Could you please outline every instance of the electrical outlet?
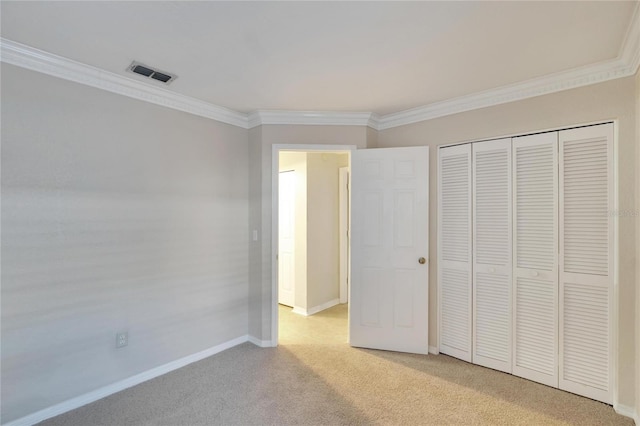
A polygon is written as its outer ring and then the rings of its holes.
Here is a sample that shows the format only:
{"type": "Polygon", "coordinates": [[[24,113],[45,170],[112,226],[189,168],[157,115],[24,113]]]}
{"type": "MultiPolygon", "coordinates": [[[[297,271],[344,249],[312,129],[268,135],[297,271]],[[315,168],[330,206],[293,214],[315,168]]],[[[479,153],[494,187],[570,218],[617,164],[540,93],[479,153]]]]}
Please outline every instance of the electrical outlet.
{"type": "Polygon", "coordinates": [[[119,348],[124,347],[128,345],[128,332],[121,332],[116,334],[116,348],[119,348]]]}

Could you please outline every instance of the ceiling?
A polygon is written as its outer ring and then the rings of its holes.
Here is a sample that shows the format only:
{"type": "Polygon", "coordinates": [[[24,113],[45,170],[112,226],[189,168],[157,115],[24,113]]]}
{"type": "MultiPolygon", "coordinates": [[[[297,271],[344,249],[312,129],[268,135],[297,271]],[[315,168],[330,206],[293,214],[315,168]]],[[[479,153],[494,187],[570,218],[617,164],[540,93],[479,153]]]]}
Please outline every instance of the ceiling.
{"type": "Polygon", "coordinates": [[[637,1],[615,2],[206,2],[198,1],[161,2],[157,1],[125,2],[23,2],[1,1],[2,37],[134,79],[143,78],[125,71],[133,60],[176,74],[178,78],[167,89],[244,113],[258,110],[327,111],[365,111],[383,115],[484,91],[567,70],[616,58],[620,53],[637,1]]]}

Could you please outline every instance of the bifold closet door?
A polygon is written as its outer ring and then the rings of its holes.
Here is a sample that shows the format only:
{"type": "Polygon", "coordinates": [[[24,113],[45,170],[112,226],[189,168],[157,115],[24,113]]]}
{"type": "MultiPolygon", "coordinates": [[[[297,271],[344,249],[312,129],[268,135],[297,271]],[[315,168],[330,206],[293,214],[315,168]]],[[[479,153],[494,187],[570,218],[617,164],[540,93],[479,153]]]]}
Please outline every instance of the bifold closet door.
{"type": "Polygon", "coordinates": [[[511,373],[512,346],[511,341],[512,234],[511,199],[511,139],[472,143],[473,199],[473,363],[511,373]]]}
{"type": "Polygon", "coordinates": [[[613,376],[611,362],[612,344],[611,340],[613,272],[613,221],[610,216],[613,209],[613,124],[607,124],[574,129],[559,132],[560,174],[560,368],[559,388],[608,403],[612,402],[611,393],[613,376]]]}
{"type": "Polygon", "coordinates": [[[512,150],[513,208],[513,253],[514,259],[513,282],[513,374],[554,387],[558,387],[558,272],[557,268],[558,248],[558,195],[557,132],[513,138],[512,150]]]}
{"type": "Polygon", "coordinates": [[[471,194],[471,144],[440,148],[438,152],[438,244],[439,262],[438,273],[440,308],[439,318],[440,338],[440,352],[468,361],[472,360],[471,336],[472,302],[471,249],[472,251],[471,230],[472,199],[471,194]]]}

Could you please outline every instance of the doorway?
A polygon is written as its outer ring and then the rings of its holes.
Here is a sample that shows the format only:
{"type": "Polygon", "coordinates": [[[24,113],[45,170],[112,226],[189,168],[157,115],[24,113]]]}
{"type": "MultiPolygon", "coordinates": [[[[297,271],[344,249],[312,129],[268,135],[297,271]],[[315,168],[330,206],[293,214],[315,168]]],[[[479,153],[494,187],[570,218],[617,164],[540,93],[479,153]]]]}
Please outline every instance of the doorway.
{"type": "MultiPolygon", "coordinates": [[[[271,346],[278,346],[278,288],[277,284],[279,155],[280,151],[323,152],[349,152],[350,181],[354,183],[349,196],[351,230],[349,232],[349,304],[344,323],[348,324],[347,341],[352,346],[424,354],[428,353],[428,299],[429,193],[429,147],[378,148],[355,151],[355,147],[331,146],[274,145],[272,153],[272,265],[271,346]]],[[[320,251],[306,256],[307,261],[321,259],[327,253],[320,251]]]]}
{"type": "Polygon", "coordinates": [[[344,320],[329,321],[344,330],[336,330],[337,334],[346,334],[348,307],[348,254],[349,248],[348,233],[349,215],[348,176],[351,146],[310,147],[302,146],[274,146],[273,156],[274,194],[273,213],[274,232],[272,240],[276,259],[274,271],[274,330],[280,330],[274,337],[274,343],[279,341],[278,336],[282,331],[280,320],[286,322],[286,334],[290,342],[291,326],[297,324],[304,326],[304,321],[319,321],[325,316],[339,319],[344,316],[344,320]]]}

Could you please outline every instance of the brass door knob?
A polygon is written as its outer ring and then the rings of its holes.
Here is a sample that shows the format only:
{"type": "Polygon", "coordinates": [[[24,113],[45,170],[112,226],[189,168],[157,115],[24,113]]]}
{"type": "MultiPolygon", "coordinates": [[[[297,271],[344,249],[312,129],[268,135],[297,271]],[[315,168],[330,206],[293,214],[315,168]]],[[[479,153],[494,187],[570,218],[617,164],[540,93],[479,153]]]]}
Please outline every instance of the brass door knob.
{"type": "Polygon", "coordinates": [[[418,261],[420,265],[421,264],[425,264],[426,263],[426,259],[424,257],[420,257],[418,261]]]}

